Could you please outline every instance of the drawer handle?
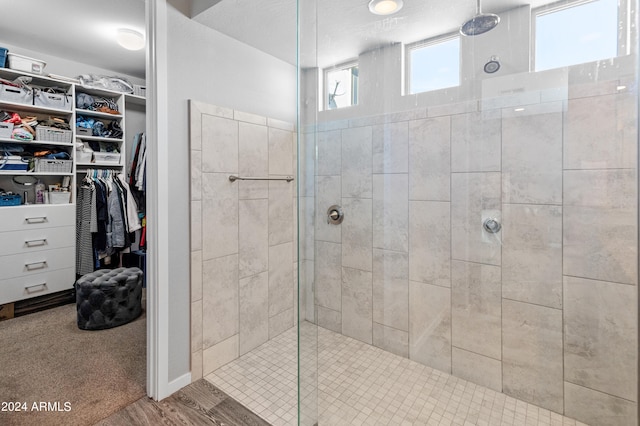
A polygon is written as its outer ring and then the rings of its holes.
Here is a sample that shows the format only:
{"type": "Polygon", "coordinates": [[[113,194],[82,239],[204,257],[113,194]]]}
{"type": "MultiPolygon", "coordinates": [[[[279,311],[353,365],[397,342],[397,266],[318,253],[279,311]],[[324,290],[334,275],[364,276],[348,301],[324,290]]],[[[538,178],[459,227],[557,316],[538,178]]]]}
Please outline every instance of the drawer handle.
{"type": "Polygon", "coordinates": [[[25,266],[27,269],[29,271],[37,269],[43,269],[47,267],[47,262],[45,261],[39,261],[41,262],[37,262],[26,264],[25,265],[25,266]]]}
{"type": "Polygon", "coordinates": [[[47,216],[41,216],[39,217],[28,217],[25,219],[28,224],[43,223],[47,222],[47,216]]]}
{"type": "Polygon", "coordinates": [[[29,247],[43,246],[47,244],[47,239],[46,238],[44,239],[32,240],[24,241],[28,248],[29,247]]]}
{"type": "Polygon", "coordinates": [[[28,293],[33,293],[38,291],[42,291],[46,290],[46,286],[47,286],[46,282],[43,283],[30,286],[26,286],[25,289],[27,292],[28,293]],[[36,290],[31,290],[34,289],[36,290]]]}

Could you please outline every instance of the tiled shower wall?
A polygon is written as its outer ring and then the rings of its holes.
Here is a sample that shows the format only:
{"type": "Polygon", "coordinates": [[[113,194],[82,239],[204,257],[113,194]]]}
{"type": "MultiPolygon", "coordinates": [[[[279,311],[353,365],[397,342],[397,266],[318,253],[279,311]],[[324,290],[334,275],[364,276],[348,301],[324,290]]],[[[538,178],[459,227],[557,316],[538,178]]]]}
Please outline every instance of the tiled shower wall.
{"type": "Polygon", "coordinates": [[[541,92],[524,93],[524,105],[515,97],[424,108],[407,112],[321,123],[305,134],[303,150],[305,182],[301,213],[314,232],[304,227],[303,266],[308,281],[314,280],[316,319],[318,325],[590,424],[636,425],[637,419],[637,112],[637,95],[630,89],[619,88],[624,82],[610,81],[601,83],[569,86],[568,92],[550,97],[541,92]],[[332,204],[342,204],[346,216],[341,226],[327,225],[326,210],[332,204]],[[497,218],[503,229],[495,235],[482,230],[485,218],[497,218]]]}
{"type": "Polygon", "coordinates": [[[294,325],[296,288],[295,279],[297,246],[295,242],[295,182],[277,181],[229,181],[229,175],[256,177],[276,177],[295,176],[295,134],[293,124],[229,109],[190,101],[191,130],[191,344],[192,380],[196,380],[280,334],[294,325]]]}

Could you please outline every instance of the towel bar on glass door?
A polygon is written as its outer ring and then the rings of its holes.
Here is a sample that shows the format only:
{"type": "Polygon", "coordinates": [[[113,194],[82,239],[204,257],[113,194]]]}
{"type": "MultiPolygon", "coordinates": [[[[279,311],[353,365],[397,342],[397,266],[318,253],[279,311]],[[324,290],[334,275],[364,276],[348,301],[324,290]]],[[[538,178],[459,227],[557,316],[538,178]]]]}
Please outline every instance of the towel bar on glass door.
{"type": "Polygon", "coordinates": [[[229,179],[231,182],[235,182],[237,180],[284,180],[288,182],[290,182],[294,180],[294,178],[289,176],[280,178],[278,177],[272,177],[274,178],[268,177],[241,177],[233,175],[229,175],[229,179]]]}

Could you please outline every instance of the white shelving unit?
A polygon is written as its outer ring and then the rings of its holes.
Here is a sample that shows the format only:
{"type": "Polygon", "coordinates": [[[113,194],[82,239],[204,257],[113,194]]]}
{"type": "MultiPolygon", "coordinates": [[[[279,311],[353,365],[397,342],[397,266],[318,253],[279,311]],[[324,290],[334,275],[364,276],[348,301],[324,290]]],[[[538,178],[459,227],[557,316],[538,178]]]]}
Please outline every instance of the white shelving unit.
{"type": "Polygon", "coordinates": [[[88,169],[108,169],[124,172],[126,161],[126,147],[125,104],[130,103],[144,108],[145,98],[112,91],[82,86],[69,81],[54,79],[4,68],[0,68],[0,78],[12,81],[21,76],[31,77],[30,86],[45,88],[60,88],[67,93],[70,103],[70,109],[53,108],[0,100],[0,111],[16,112],[22,116],[35,116],[42,121],[56,116],[65,120],[70,124],[71,138],[69,142],[49,141],[45,140],[21,141],[9,138],[0,138],[0,155],[4,154],[4,147],[10,144],[42,150],[63,151],[71,155],[72,167],[69,173],[24,171],[20,170],[0,170],[0,189],[23,195],[26,188],[15,183],[13,178],[17,176],[35,176],[47,186],[59,183],[67,176],[70,181],[70,202],[65,204],[34,204],[34,191],[28,190],[28,204],[11,206],[0,206],[0,270],[5,271],[0,276],[0,305],[72,288],[75,278],[76,210],[76,183],[88,169]],[[78,115],[101,121],[107,125],[115,121],[123,132],[122,137],[114,138],[78,134],[75,126],[78,115]],[[110,146],[120,153],[119,162],[92,161],[88,162],[77,162],[76,142],[85,142],[99,146],[110,146]],[[112,99],[118,107],[118,114],[74,108],[77,93],[85,93],[92,96],[112,99]]]}
{"type": "MultiPolygon", "coordinates": [[[[12,302],[72,288],[75,278],[75,174],[72,162],[69,173],[51,172],[36,172],[0,169],[0,189],[21,194],[23,204],[14,206],[0,206],[0,268],[3,272],[0,278],[0,304],[12,302]],[[61,183],[66,176],[70,181],[70,193],[69,202],[65,204],[35,204],[35,192],[32,186],[25,186],[14,181],[14,177],[34,176],[47,186],[61,183]]],[[[44,88],[58,88],[66,93],[69,103],[69,109],[53,108],[9,101],[0,97],[0,110],[18,113],[21,117],[34,116],[41,120],[46,120],[51,117],[62,118],[71,124],[74,120],[73,107],[70,103],[74,97],[74,88],[72,84],[39,76],[29,75],[32,79],[29,86],[44,88]]],[[[67,152],[74,159],[73,130],[69,130],[69,142],[43,140],[36,138],[32,141],[21,141],[9,138],[0,138],[0,150],[4,155],[7,145],[19,146],[26,150],[67,152]]],[[[6,69],[0,69],[0,78],[12,81],[25,74],[6,69]]]]}
{"type": "Polygon", "coordinates": [[[76,172],[83,173],[88,169],[104,168],[124,172],[126,148],[125,121],[125,94],[118,92],[77,85],[75,88],[76,92],[76,96],[81,93],[89,95],[95,98],[104,98],[113,101],[117,106],[118,114],[107,113],[103,112],[76,108],[75,110],[76,118],[80,116],[103,122],[106,128],[111,123],[116,122],[122,131],[122,137],[114,138],[94,135],[79,134],[76,127],[74,137],[77,142],[85,142],[96,145],[108,146],[115,150],[119,155],[119,161],[115,162],[111,161],[100,161],[95,153],[91,161],[76,162],[76,172]]]}

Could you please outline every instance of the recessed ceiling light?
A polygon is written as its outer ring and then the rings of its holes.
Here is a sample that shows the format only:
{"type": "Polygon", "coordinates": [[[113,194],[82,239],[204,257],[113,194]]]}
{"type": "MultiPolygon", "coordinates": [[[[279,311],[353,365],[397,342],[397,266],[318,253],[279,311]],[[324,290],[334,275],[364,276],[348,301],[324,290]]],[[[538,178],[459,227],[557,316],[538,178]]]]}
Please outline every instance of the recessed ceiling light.
{"type": "Polygon", "coordinates": [[[119,44],[126,49],[131,50],[139,50],[145,47],[144,35],[136,30],[123,28],[119,28],[117,31],[116,39],[119,44]]]}
{"type": "Polygon", "coordinates": [[[403,6],[403,0],[370,0],[368,7],[371,12],[377,15],[389,15],[398,12],[403,6]]]}
{"type": "Polygon", "coordinates": [[[618,86],[617,85],[617,90],[620,90],[618,91],[626,89],[626,86],[622,85],[618,86]]]}
{"type": "Polygon", "coordinates": [[[516,112],[520,112],[525,111],[525,108],[517,108],[513,110],[516,112]]]}

